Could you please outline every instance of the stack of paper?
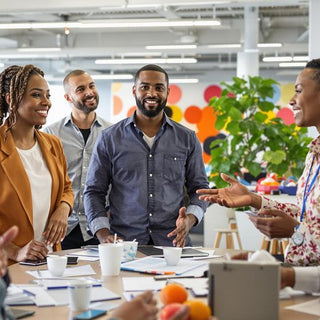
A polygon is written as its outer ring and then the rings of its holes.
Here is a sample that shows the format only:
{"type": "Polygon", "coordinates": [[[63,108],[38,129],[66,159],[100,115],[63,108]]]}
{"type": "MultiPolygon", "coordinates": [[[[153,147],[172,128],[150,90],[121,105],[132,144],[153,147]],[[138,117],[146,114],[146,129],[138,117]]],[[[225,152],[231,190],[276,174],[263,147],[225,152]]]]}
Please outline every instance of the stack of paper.
{"type": "Polygon", "coordinates": [[[184,273],[190,270],[195,269],[206,264],[206,262],[200,261],[196,261],[188,259],[181,259],[177,265],[173,266],[167,265],[164,258],[155,258],[151,256],[135,260],[121,264],[121,269],[123,270],[140,272],[150,274],[175,274],[179,275],[184,273]]]}
{"type": "Polygon", "coordinates": [[[27,293],[23,292],[22,288],[16,287],[17,286],[11,284],[8,288],[7,293],[7,295],[5,299],[5,304],[8,305],[12,306],[27,305],[34,305],[35,303],[32,295],[28,295],[27,293]]]}

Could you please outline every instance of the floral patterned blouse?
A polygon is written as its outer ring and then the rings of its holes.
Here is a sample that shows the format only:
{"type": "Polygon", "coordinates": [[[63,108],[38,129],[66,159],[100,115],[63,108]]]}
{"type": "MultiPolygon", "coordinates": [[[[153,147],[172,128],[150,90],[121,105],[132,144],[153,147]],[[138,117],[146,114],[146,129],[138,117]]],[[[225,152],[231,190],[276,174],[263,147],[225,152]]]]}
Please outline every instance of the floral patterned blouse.
{"type": "MultiPolygon", "coordinates": [[[[306,203],[305,211],[302,222],[300,224],[298,231],[304,235],[304,241],[302,245],[298,246],[290,239],[286,252],[286,261],[291,264],[304,266],[311,265],[320,265],[320,173],[316,179],[314,184],[307,198],[306,203]]],[[[301,210],[303,202],[303,198],[305,187],[310,169],[311,169],[307,190],[320,164],[320,136],[319,136],[311,142],[309,152],[306,158],[304,171],[298,182],[297,193],[297,205],[286,203],[280,203],[262,196],[262,209],[273,209],[282,210],[294,218],[300,221],[301,210]]]]}

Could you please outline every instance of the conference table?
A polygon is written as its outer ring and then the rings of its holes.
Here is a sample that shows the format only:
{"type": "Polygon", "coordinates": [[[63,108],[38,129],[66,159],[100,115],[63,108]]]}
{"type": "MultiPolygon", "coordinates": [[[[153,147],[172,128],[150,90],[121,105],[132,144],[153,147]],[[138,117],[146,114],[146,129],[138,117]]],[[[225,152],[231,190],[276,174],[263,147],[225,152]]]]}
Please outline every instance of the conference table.
{"type": "MultiPolygon", "coordinates": [[[[122,277],[131,277],[148,276],[152,277],[152,275],[141,274],[136,272],[121,271],[120,276],[106,277],[101,277],[99,261],[89,262],[90,261],[79,260],[78,266],[88,264],[90,264],[96,273],[95,278],[103,280],[103,285],[108,289],[120,295],[123,298],[111,301],[114,304],[120,304],[125,300],[123,296],[123,290],[122,277]]],[[[318,320],[319,316],[312,315],[286,309],[285,307],[313,300],[317,298],[308,294],[303,296],[297,296],[290,299],[282,300],[279,301],[279,309],[280,311],[279,320],[318,320]]],[[[67,319],[72,319],[73,314],[68,306],[45,307],[27,306],[16,307],[14,308],[26,309],[35,311],[35,314],[28,319],[62,320],[67,319]]],[[[35,279],[24,271],[35,270],[39,269],[42,270],[48,269],[46,265],[34,267],[17,264],[12,264],[9,268],[12,283],[19,284],[29,284],[35,279]]],[[[215,249],[215,254],[224,256],[226,251],[230,256],[240,251],[235,250],[215,249]]],[[[64,255],[71,252],[75,253],[77,249],[74,250],[62,251],[57,252],[57,254],[64,255]]],[[[138,258],[144,256],[138,252],[137,256],[138,258]]],[[[225,259],[222,257],[220,258],[216,258],[213,260],[221,259],[225,259]]],[[[207,298],[201,298],[206,302],[207,302],[207,298]]],[[[106,316],[102,316],[98,319],[102,319],[106,316]]],[[[156,296],[158,298],[157,293],[156,296]]]]}

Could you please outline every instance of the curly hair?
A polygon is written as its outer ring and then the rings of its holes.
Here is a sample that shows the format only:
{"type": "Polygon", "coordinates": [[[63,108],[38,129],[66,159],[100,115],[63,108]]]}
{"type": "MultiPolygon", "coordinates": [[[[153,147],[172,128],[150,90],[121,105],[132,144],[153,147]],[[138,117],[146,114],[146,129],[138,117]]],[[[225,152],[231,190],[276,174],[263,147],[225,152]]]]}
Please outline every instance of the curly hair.
{"type": "MultiPolygon", "coordinates": [[[[44,72],[35,66],[30,64],[24,66],[12,65],[5,69],[0,75],[0,126],[3,125],[5,120],[7,121],[8,125],[8,130],[13,127],[16,121],[16,115],[17,111],[25,93],[26,88],[29,80],[32,75],[37,75],[44,76],[44,72]]],[[[42,127],[39,125],[34,128],[39,129],[42,127]]]]}

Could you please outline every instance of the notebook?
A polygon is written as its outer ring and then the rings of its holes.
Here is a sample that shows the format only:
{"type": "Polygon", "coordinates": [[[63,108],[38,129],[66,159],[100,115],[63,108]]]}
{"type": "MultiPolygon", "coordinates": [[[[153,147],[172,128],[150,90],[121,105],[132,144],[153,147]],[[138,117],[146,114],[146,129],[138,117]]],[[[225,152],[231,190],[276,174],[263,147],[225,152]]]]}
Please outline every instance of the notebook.
{"type": "MultiPolygon", "coordinates": [[[[150,246],[146,245],[138,245],[138,251],[148,256],[161,257],[162,259],[163,255],[163,251],[161,247],[150,246]]],[[[203,252],[199,250],[192,248],[183,248],[181,258],[201,257],[204,257],[210,255],[206,252],[203,252]]]]}

